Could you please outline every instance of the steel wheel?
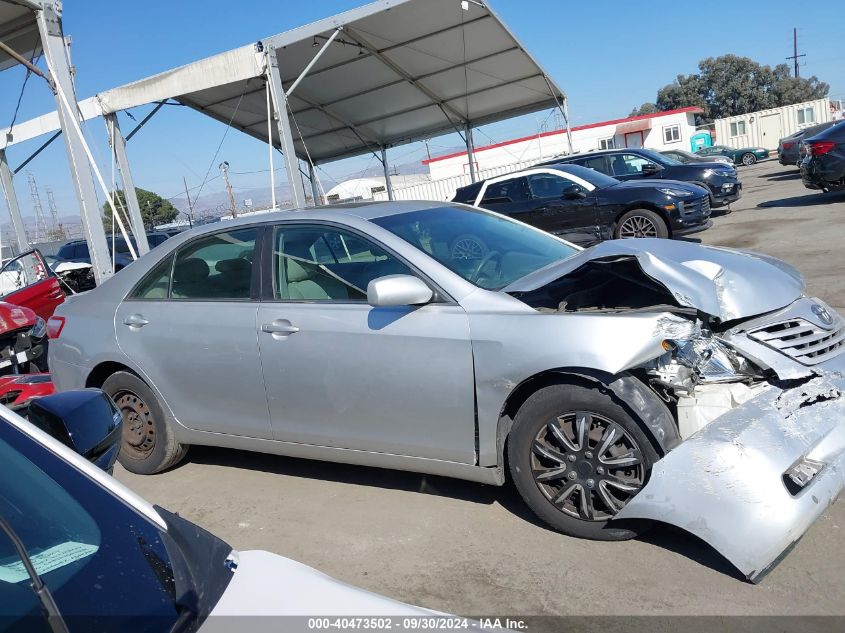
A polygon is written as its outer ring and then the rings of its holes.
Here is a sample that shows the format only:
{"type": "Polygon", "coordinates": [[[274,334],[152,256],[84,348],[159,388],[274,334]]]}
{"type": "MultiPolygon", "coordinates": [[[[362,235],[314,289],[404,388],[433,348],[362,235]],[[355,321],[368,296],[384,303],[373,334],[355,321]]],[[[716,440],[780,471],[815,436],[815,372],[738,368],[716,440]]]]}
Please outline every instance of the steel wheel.
{"type": "Polygon", "coordinates": [[[650,218],[642,215],[633,215],[625,220],[621,225],[619,229],[619,237],[624,239],[627,238],[645,238],[658,237],[658,228],[654,221],[650,218]]]}
{"type": "Polygon", "coordinates": [[[479,260],[483,258],[487,251],[486,246],[478,239],[473,236],[467,235],[458,237],[452,245],[452,249],[451,258],[457,260],[479,260]]]}
{"type": "Polygon", "coordinates": [[[115,403],[123,415],[124,421],[122,437],[123,441],[123,447],[130,452],[135,459],[145,459],[154,449],[156,442],[156,433],[154,419],[148,405],[136,394],[130,391],[122,391],[115,395],[115,403]]]}
{"type": "Polygon", "coordinates": [[[532,441],[531,468],[534,481],[544,496],[560,511],[572,517],[585,521],[606,521],[615,515],[644,485],[646,473],[642,451],[636,441],[622,426],[603,416],[585,411],[576,411],[561,415],[540,428],[532,441]]]}
{"type": "Polygon", "coordinates": [[[747,153],[742,156],[742,161],[743,165],[748,166],[755,164],[757,161],[757,157],[753,154],[747,153]]]}

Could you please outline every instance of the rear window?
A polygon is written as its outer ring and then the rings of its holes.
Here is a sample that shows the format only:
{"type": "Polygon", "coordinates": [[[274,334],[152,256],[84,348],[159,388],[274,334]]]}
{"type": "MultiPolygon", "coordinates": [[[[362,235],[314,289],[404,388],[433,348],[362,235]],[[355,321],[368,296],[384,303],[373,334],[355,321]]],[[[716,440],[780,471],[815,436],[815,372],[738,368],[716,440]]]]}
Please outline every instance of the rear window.
{"type": "Polygon", "coordinates": [[[467,204],[473,204],[478,194],[483,183],[479,182],[465,187],[459,188],[456,193],[452,201],[467,204]]]}

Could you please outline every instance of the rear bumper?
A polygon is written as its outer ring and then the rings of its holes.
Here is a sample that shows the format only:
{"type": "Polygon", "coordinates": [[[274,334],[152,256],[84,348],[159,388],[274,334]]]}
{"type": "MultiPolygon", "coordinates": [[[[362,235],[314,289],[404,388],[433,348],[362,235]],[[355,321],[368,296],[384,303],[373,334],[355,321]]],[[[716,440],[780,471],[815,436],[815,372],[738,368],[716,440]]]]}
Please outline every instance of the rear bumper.
{"type": "Polygon", "coordinates": [[[837,499],[845,484],[845,354],[814,368],[818,375],[791,389],[769,386],[758,396],[715,420],[685,441],[656,464],[646,486],[616,517],[622,519],[645,518],[670,523],[697,535],[721,553],[751,581],[756,582],[775,566],[821,514],[837,499]],[[796,487],[785,474],[803,460],[811,460],[821,468],[803,487],[796,487]]]}
{"type": "Polygon", "coordinates": [[[814,157],[809,160],[805,160],[800,163],[800,169],[802,181],[806,187],[811,189],[834,188],[842,187],[845,183],[845,157],[839,157],[834,153],[820,157],[814,157]]]}

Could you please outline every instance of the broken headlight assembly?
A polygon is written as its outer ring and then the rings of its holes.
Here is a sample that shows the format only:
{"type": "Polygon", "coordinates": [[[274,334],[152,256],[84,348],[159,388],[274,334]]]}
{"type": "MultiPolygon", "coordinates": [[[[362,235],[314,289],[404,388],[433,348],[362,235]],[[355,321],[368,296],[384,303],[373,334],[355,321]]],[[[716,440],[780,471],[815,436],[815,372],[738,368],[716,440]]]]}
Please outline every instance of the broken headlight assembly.
{"type": "Polygon", "coordinates": [[[760,370],[742,355],[718,339],[714,338],[708,331],[702,330],[692,339],[665,339],[662,344],[666,353],[657,358],[648,372],[654,382],[682,393],[691,393],[698,384],[707,384],[745,382],[749,383],[763,379],[760,370]]]}

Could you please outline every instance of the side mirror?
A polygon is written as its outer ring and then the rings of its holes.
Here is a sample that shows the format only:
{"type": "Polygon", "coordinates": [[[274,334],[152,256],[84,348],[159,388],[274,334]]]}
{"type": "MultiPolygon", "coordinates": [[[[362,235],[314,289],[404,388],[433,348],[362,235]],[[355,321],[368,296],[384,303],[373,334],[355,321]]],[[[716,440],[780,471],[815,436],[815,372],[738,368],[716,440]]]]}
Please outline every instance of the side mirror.
{"type": "Polygon", "coordinates": [[[573,184],[566,187],[563,191],[561,197],[566,200],[571,200],[582,199],[586,197],[586,193],[578,184],[573,184]]]}
{"type": "Polygon", "coordinates": [[[642,175],[653,175],[661,171],[661,167],[653,163],[645,163],[642,168],[642,175]]]}
{"type": "Polygon", "coordinates": [[[99,389],[85,389],[64,392],[36,399],[31,402],[27,418],[33,424],[110,474],[119,451],[121,442],[123,417],[111,399],[99,389]]]}
{"type": "Polygon", "coordinates": [[[418,305],[428,303],[433,298],[433,292],[423,281],[414,276],[401,274],[381,277],[370,281],[367,288],[367,298],[369,305],[376,307],[418,305]]]}

